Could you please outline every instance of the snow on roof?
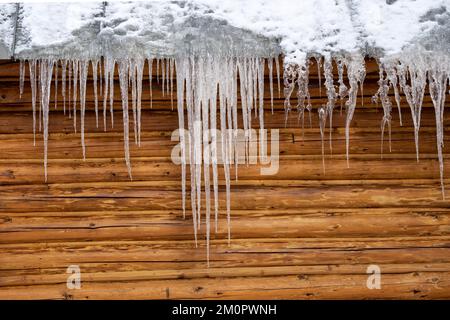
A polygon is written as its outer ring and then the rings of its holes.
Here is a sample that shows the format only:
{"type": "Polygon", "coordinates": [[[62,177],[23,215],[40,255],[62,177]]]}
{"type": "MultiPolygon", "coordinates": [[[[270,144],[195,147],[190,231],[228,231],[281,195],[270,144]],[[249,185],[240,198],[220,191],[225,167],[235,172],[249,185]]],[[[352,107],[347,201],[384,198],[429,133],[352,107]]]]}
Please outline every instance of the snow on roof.
{"type": "Polygon", "coordinates": [[[201,53],[220,52],[224,54],[268,56],[282,52],[286,55],[286,61],[302,61],[307,54],[321,54],[360,51],[371,53],[375,52],[387,55],[398,53],[408,45],[430,35],[438,28],[450,30],[450,0],[358,0],[322,0],[314,1],[280,0],[275,1],[259,0],[188,0],[184,1],[90,2],[58,3],[20,3],[17,28],[15,28],[15,4],[0,4],[0,36],[3,47],[10,49],[15,46],[14,56],[64,56],[75,54],[91,57],[108,52],[114,55],[125,56],[131,53],[147,56],[170,56],[181,53],[201,53]],[[17,39],[13,45],[14,34],[17,39]]]}
{"type": "Polygon", "coordinates": [[[14,32],[11,31],[15,29],[15,18],[17,6],[14,4],[2,4],[0,7],[0,58],[6,58],[12,55],[12,51],[14,39],[14,32]]]}

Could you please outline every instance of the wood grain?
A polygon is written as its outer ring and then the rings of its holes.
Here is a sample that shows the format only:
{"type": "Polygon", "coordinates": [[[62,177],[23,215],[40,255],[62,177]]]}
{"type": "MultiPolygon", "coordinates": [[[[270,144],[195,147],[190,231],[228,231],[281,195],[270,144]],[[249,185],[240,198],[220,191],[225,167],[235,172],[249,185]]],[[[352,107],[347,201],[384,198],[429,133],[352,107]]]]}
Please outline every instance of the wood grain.
{"type": "MultiPolygon", "coordinates": [[[[373,60],[367,60],[368,73],[362,102],[360,97],[351,127],[350,164],[348,169],[345,156],[344,115],[340,115],[339,102],[334,115],[332,153],[328,143],[329,127],[325,133],[325,171],[322,166],[321,143],[316,110],[302,130],[294,111],[284,123],[283,101],[275,93],[274,114],[270,113],[270,96],[267,89],[265,99],[265,127],[280,130],[280,160],[278,173],[262,177],[259,165],[239,165],[239,180],[231,182],[232,238],[228,246],[225,207],[225,188],[222,168],[219,173],[220,210],[218,231],[211,234],[211,268],[206,268],[205,229],[200,230],[198,248],[195,248],[190,211],[183,220],[181,208],[180,167],[171,162],[171,150],[178,143],[171,140],[172,131],[177,128],[177,112],[172,110],[170,96],[162,95],[161,85],[153,81],[153,110],[149,105],[148,81],[144,83],[141,148],[131,143],[133,181],[129,180],[124,162],[120,104],[118,98],[114,106],[117,113],[115,127],[111,128],[109,114],[106,133],[101,123],[96,129],[92,85],[88,85],[86,123],[87,160],[82,160],[80,134],[73,131],[73,120],[62,113],[62,98],[59,94],[57,109],[50,112],[48,183],[44,183],[42,135],[37,131],[35,147],[33,141],[29,82],[27,76],[23,98],[18,97],[18,62],[3,60],[0,64],[0,299],[352,299],[450,299],[450,193],[449,131],[445,130],[445,165],[446,201],[441,196],[436,148],[434,111],[429,95],[425,95],[420,134],[420,162],[416,161],[412,122],[408,105],[402,100],[403,126],[399,125],[397,110],[393,109],[391,153],[386,139],[382,160],[380,153],[380,123],[383,113],[381,107],[371,104],[371,96],[376,92],[377,68],[373,60]],[[79,265],[82,272],[82,289],[68,289],[66,269],[69,265],[79,265]],[[381,266],[381,290],[368,290],[366,268],[373,264],[381,266]]],[[[314,109],[325,102],[325,88],[319,93],[317,72],[314,64],[311,68],[310,90],[314,109]]],[[[449,128],[450,114],[444,113],[444,128],[449,128]]]]}

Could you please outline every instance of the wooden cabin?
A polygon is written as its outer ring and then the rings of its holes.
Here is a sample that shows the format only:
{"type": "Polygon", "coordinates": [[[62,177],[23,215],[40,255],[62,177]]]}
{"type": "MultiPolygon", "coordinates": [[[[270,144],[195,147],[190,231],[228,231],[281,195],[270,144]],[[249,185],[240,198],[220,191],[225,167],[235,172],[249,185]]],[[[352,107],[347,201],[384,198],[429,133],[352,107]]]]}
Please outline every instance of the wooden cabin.
{"type": "MultiPolygon", "coordinates": [[[[144,81],[141,147],[130,143],[133,180],[129,179],[123,157],[123,140],[119,91],[115,89],[117,116],[114,128],[96,128],[92,84],[88,85],[86,121],[86,161],[82,159],[80,133],[74,133],[73,120],[63,114],[62,97],[59,91],[55,109],[53,93],[50,111],[48,181],[44,182],[42,133],[37,134],[35,147],[33,143],[31,96],[27,72],[23,96],[19,98],[19,63],[11,60],[0,60],[0,299],[364,299],[368,298],[431,299],[450,299],[450,161],[445,160],[446,201],[441,194],[436,143],[434,109],[427,90],[424,100],[420,133],[420,162],[416,161],[413,129],[409,107],[403,97],[402,102],[403,127],[399,125],[399,117],[394,103],[392,126],[392,149],[389,153],[386,133],[382,160],[380,149],[380,126],[383,110],[370,100],[377,90],[378,70],[374,60],[368,60],[363,99],[359,98],[350,133],[350,160],[348,169],[345,153],[345,110],[341,115],[339,105],[334,111],[332,155],[328,146],[328,127],[325,132],[325,172],[322,166],[321,139],[316,108],[326,102],[326,88],[320,89],[316,66],[312,63],[309,86],[313,107],[311,128],[307,121],[303,131],[294,110],[285,125],[283,102],[275,83],[274,114],[270,113],[270,96],[266,88],[265,125],[268,129],[280,128],[280,166],[277,175],[261,176],[258,165],[239,166],[239,179],[231,183],[231,245],[227,240],[224,182],[220,175],[220,213],[219,230],[211,235],[210,268],[206,263],[204,228],[199,231],[199,247],[195,247],[190,211],[182,218],[180,167],[171,161],[171,150],[178,143],[170,138],[178,123],[176,107],[172,109],[170,95],[162,95],[161,84],[153,79],[153,108],[150,108],[148,78],[144,81]],[[69,266],[79,266],[81,273],[81,289],[68,289],[69,266]],[[373,269],[371,265],[379,266],[381,273],[381,289],[368,289],[367,282],[373,269]]],[[[445,112],[445,155],[448,159],[450,114],[445,112]]]]}

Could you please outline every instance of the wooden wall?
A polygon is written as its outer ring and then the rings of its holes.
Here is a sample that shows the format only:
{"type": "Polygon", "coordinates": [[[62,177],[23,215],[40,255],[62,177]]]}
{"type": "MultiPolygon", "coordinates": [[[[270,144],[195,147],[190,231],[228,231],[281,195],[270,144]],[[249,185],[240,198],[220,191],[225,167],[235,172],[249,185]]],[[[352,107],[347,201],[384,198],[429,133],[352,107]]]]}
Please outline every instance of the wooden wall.
{"type": "MultiPolygon", "coordinates": [[[[392,129],[392,153],[385,148],[384,159],[380,159],[380,123],[383,109],[370,103],[377,88],[378,71],[373,61],[368,61],[368,74],[364,89],[364,107],[359,100],[351,128],[351,161],[347,169],[345,157],[344,118],[337,109],[334,115],[332,157],[326,148],[326,172],[322,170],[321,145],[316,111],[312,114],[313,127],[301,131],[294,112],[284,129],[283,99],[276,99],[274,115],[266,110],[266,128],[280,128],[280,169],[276,176],[260,176],[258,166],[239,167],[239,182],[232,181],[232,243],[227,246],[225,213],[221,211],[219,232],[212,235],[211,266],[206,268],[205,242],[201,240],[199,248],[194,248],[191,216],[183,221],[181,209],[180,168],[171,162],[170,155],[173,145],[170,135],[177,126],[177,113],[171,110],[170,98],[161,96],[161,86],[154,81],[153,110],[149,108],[148,81],[144,85],[141,148],[131,145],[133,181],[129,181],[123,158],[123,145],[119,93],[116,88],[116,123],[106,133],[95,127],[92,90],[89,86],[86,133],[87,159],[83,162],[79,134],[73,134],[72,120],[63,115],[61,102],[50,114],[49,163],[48,183],[44,183],[42,137],[38,134],[36,148],[33,144],[30,89],[27,81],[22,99],[18,95],[18,63],[4,60],[0,62],[0,299],[216,299],[293,298],[298,299],[351,298],[390,298],[413,299],[450,298],[450,193],[442,201],[436,152],[434,111],[428,93],[425,98],[420,135],[420,162],[416,163],[412,124],[408,106],[402,101],[404,127],[399,126],[398,115],[394,105],[392,129]],[[366,268],[372,264],[381,266],[381,290],[368,290],[366,268]],[[82,288],[70,290],[66,286],[68,265],[79,265],[82,273],[82,288]]],[[[310,86],[314,107],[324,103],[325,89],[319,92],[316,68],[312,65],[310,86]]],[[[447,191],[450,187],[450,161],[446,160],[445,172],[447,191]]],[[[224,209],[224,184],[221,176],[221,205],[224,209]]],[[[446,154],[450,135],[446,129],[446,154]]],[[[445,122],[448,128],[450,115],[445,113],[445,122]]]]}

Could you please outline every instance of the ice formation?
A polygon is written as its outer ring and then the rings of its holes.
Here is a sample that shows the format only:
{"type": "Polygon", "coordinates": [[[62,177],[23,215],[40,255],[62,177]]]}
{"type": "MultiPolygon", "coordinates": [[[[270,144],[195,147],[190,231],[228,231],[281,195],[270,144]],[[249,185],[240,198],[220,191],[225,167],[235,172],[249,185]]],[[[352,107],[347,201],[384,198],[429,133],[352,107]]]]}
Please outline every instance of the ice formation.
{"type": "MultiPolygon", "coordinates": [[[[58,23],[49,24],[39,18],[47,8],[56,17],[64,15],[67,5],[19,5],[19,12],[11,6],[0,8],[0,18],[18,16],[17,46],[12,51],[20,61],[19,92],[23,93],[25,73],[29,73],[32,96],[33,134],[42,130],[44,142],[44,176],[47,181],[48,128],[51,97],[62,100],[63,111],[73,120],[74,131],[80,130],[83,158],[89,157],[89,150],[85,143],[85,118],[87,77],[92,74],[96,126],[102,126],[105,131],[114,126],[114,75],[118,73],[122,111],[124,158],[131,180],[130,140],[139,146],[141,142],[141,116],[143,108],[152,107],[152,83],[158,82],[178,113],[183,217],[191,211],[195,244],[204,220],[208,262],[211,223],[217,233],[220,212],[226,212],[228,239],[231,238],[231,221],[230,188],[233,170],[237,179],[238,163],[251,163],[255,153],[250,147],[257,134],[251,119],[257,119],[260,139],[264,139],[264,74],[267,69],[269,76],[270,108],[273,112],[274,90],[281,96],[282,78],[286,120],[295,110],[303,128],[307,111],[311,125],[311,113],[318,112],[323,170],[326,170],[325,132],[329,126],[329,151],[332,155],[333,114],[338,106],[345,115],[346,162],[350,166],[350,129],[359,94],[363,95],[363,86],[366,74],[365,57],[376,57],[379,68],[378,90],[372,100],[381,103],[383,114],[380,120],[380,151],[383,156],[386,131],[391,150],[391,129],[393,102],[397,106],[400,124],[405,116],[401,114],[401,99],[409,105],[414,128],[417,161],[419,161],[419,136],[423,98],[429,93],[435,110],[437,146],[442,194],[444,198],[443,119],[444,107],[450,79],[450,52],[449,47],[450,5],[444,1],[402,0],[378,3],[371,1],[317,1],[314,7],[308,3],[298,7],[284,0],[265,4],[266,10],[246,11],[243,7],[254,8],[261,4],[259,0],[241,2],[195,1],[136,3],[90,3],[82,8],[77,8],[63,28],[57,28],[58,23]],[[317,68],[320,95],[328,100],[316,109],[312,107],[310,92],[310,67],[313,61],[317,68]],[[145,67],[149,72],[150,106],[141,105],[145,67]],[[221,169],[225,179],[225,208],[219,208],[219,177],[221,169]],[[393,35],[391,20],[397,23],[398,32],[393,35]],[[369,8],[380,15],[366,15],[369,8]],[[280,67],[280,53],[285,63],[280,67]]],[[[262,142],[258,156],[265,157],[267,150],[262,142]]],[[[9,30],[0,24],[0,36],[9,30]]],[[[5,37],[7,44],[15,41],[5,37]]]]}
{"type": "MultiPolygon", "coordinates": [[[[219,193],[218,166],[222,162],[226,184],[226,212],[229,240],[231,235],[230,226],[230,165],[237,166],[240,159],[249,162],[249,144],[251,137],[252,117],[258,116],[261,133],[264,129],[264,66],[270,62],[273,66],[273,58],[212,56],[181,56],[176,58],[156,59],[162,85],[170,95],[173,90],[172,82],[176,74],[177,107],[179,118],[182,176],[182,207],[184,216],[186,208],[186,168],[189,163],[191,187],[191,208],[194,230],[194,236],[197,243],[197,231],[201,228],[202,214],[206,222],[207,250],[209,255],[210,219],[214,214],[214,228],[217,233],[219,214],[219,193]],[[238,98],[242,101],[241,110],[243,115],[244,139],[244,154],[239,154],[238,98]],[[204,184],[205,202],[205,208],[202,207],[202,184],[204,184]],[[216,124],[218,111],[220,124],[216,124]]],[[[114,83],[114,70],[118,69],[121,97],[125,162],[131,179],[132,173],[129,146],[130,134],[129,103],[131,99],[131,112],[133,116],[134,140],[136,144],[140,144],[142,83],[145,64],[152,68],[153,59],[123,59],[117,60],[106,58],[99,60],[84,60],[34,59],[28,60],[33,106],[33,132],[35,128],[36,100],[40,103],[39,115],[43,120],[44,160],[45,180],[47,180],[47,164],[49,105],[53,70],[60,69],[62,75],[60,93],[65,100],[72,101],[72,114],[75,132],[78,125],[77,114],[77,102],[80,106],[80,132],[83,158],[86,158],[86,147],[84,139],[85,127],[86,85],[89,67],[93,75],[96,120],[98,117],[98,100],[103,94],[104,102],[103,122],[106,127],[106,100],[110,98],[110,106],[114,105],[112,90],[114,83]],[[99,77],[103,86],[103,91],[98,89],[99,77]],[[101,64],[105,74],[99,72],[101,64]],[[66,86],[70,88],[66,97],[66,86]]],[[[21,61],[20,79],[24,79],[26,61],[21,61]]],[[[261,154],[266,154],[266,150],[261,146],[261,154]]],[[[110,108],[111,118],[113,117],[113,108],[110,108]]]]}
{"type": "Polygon", "coordinates": [[[226,184],[226,209],[228,232],[228,239],[230,240],[230,164],[238,165],[238,134],[238,95],[240,95],[246,148],[244,158],[248,157],[248,145],[250,138],[252,113],[259,114],[259,127],[264,128],[264,111],[263,106],[264,84],[264,68],[266,61],[262,58],[237,58],[222,56],[207,56],[205,57],[176,57],[177,101],[179,119],[182,174],[183,212],[185,208],[186,158],[190,158],[191,188],[191,207],[195,238],[197,242],[197,232],[200,228],[201,214],[203,210],[206,222],[207,252],[209,260],[210,221],[213,207],[215,232],[217,231],[219,207],[218,198],[218,157],[221,156],[226,184]],[[204,184],[205,200],[205,209],[201,208],[202,171],[204,184]],[[183,109],[187,114],[187,136],[184,135],[185,122],[183,109]],[[219,111],[220,135],[217,135],[217,110],[219,111]],[[211,180],[210,166],[212,170],[212,185],[213,197],[211,197],[211,180]],[[238,76],[239,78],[240,90],[238,90],[238,76]],[[219,144],[221,151],[216,148],[219,144]],[[214,198],[214,207],[211,203],[214,198]]]}

